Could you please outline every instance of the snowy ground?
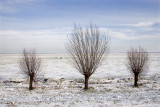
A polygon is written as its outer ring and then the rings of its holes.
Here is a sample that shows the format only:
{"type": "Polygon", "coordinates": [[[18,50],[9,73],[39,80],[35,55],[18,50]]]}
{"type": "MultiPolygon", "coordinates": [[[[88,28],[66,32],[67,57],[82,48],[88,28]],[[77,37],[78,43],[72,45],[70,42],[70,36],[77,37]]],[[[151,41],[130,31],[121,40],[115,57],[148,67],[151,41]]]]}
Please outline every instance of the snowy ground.
{"type": "Polygon", "coordinates": [[[126,58],[125,54],[120,54],[110,54],[107,60],[92,76],[89,81],[89,85],[90,89],[87,91],[83,90],[84,83],[83,77],[80,73],[75,70],[70,64],[67,55],[59,55],[41,54],[40,56],[43,60],[43,70],[41,73],[41,81],[37,84],[33,85],[36,87],[33,91],[28,91],[28,86],[27,82],[23,77],[21,73],[18,68],[17,62],[20,55],[11,54],[5,55],[7,54],[0,54],[0,107],[3,106],[49,106],[53,107],[54,106],[58,107],[65,106],[87,106],[87,107],[91,106],[100,107],[107,106],[111,107],[116,106],[127,106],[154,107],[152,106],[159,107],[160,105],[160,54],[156,53],[150,55],[150,68],[146,76],[142,78],[139,82],[139,88],[133,88],[133,80],[132,76],[128,71],[125,66],[126,58]],[[48,79],[45,83],[44,79],[48,79]]]}

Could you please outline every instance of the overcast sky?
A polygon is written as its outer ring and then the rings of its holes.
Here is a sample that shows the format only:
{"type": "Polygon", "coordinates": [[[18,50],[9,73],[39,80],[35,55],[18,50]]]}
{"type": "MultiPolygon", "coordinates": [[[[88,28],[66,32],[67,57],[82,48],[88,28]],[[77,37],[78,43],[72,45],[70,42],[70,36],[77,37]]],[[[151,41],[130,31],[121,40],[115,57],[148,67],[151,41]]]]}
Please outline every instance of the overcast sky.
{"type": "Polygon", "coordinates": [[[110,52],[126,52],[131,46],[136,47],[140,45],[150,52],[160,52],[160,0],[0,0],[0,53],[17,53],[22,52],[22,48],[36,48],[39,53],[66,53],[65,46],[66,41],[66,36],[70,34],[72,30],[74,22],[85,26],[91,22],[91,21],[97,24],[102,31],[106,31],[110,38],[110,52]]]}

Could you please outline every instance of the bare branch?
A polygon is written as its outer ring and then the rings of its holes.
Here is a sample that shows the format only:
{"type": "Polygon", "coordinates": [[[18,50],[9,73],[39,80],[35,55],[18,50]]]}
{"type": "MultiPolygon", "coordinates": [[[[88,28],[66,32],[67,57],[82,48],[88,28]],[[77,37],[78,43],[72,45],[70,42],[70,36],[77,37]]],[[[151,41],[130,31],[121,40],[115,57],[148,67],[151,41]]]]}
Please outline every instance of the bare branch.
{"type": "Polygon", "coordinates": [[[87,28],[86,29],[82,29],[80,25],[78,26],[75,24],[72,34],[69,39],[69,45],[68,43],[66,48],[71,55],[72,57],[72,63],[74,66],[80,73],[89,78],[96,70],[101,64],[104,58],[104,54],[108,52],[109,48],[108,47],[108,42],[109,42],[107,37],[105,34],[105,33],[100,32],[99,28],[96,25],[92,24],[87,28]]]}
{"type": "Polygon", "coordinates": [[[37,57],[36,52],[36,50],[34,49],[31,51],[26,51],[26,49],[24,49],[23,52],[21,59],[20,57],[18,64],[19,62],[19,67],[23,74],[28,78],[30,78],[30,88],[29,88],[31,91],[32,87],[32,82],[37,82],[37,76],[38,74],[41,70],[41,59],[37,57]]]}
{"type": "Polygon", "coordinates": [[[139,86],[137,84],[139,74],[141,74],[145,72],[146,71],[147,71],[149,64],[149,59],[148,52],[147,52],[142,48],[140,47],[137,49],[132,48],[128,51],[127,56],[128,54],[128,59],[127,66],[130,71],[134,74],[135,78],[135,86],[139,86]]]}

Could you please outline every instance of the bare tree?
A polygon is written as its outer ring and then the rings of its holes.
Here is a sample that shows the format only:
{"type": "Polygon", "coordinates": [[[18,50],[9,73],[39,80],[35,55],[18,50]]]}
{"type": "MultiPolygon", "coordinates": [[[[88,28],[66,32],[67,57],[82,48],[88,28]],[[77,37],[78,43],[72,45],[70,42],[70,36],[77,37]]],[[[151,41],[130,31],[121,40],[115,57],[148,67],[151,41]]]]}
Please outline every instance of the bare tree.
{"type": "Polygon", "coordinates": [[[134,74],[134,86],[137,87],[138,87],[138,84],[137,84],[139,76],[143,73],[143,75],[148,68],[149,64],[149,59],[148,52],[146,51],[141,47],[140,47],[137,49],[132,48],[128,51],[127,55],[128,53],[128,61],[127,66],[130,71],[134,74]]]}
{"type": "Polygon", "coordinates": [[[85,79],[85,85],[84,89],[88,89],[88,82],[89,78],[96,70],[101,64],[105,57],[104,58],[104,54],[108,52],[109,48],[108,47],[108,39],[105,33],[104,32],[100,32],[100,30],[96,25],[90,24],[90,26],[85,29],[82,29],[80,25],[78,26],[75,24],[72,34],[69,38],[69,42],[66,47],[68,51],[71,55],[72,56],[71,61],[73,65],[80,73],[84,75],[85,79]]]}
{"type": "Polygon", "coordinates": [[[33,88],[32,84],[34,83],[32,82],[37,82],[37,76],[39,72],[41,69],[41,59],[37,57],[36,50],[34,49],[30,51],[28,51],[25,49],[24,48],[22,56],[19,60],[19,67],[20,69],[27,78],[28,80],[29,78],[29,90],[32,90],[33,88]]]}

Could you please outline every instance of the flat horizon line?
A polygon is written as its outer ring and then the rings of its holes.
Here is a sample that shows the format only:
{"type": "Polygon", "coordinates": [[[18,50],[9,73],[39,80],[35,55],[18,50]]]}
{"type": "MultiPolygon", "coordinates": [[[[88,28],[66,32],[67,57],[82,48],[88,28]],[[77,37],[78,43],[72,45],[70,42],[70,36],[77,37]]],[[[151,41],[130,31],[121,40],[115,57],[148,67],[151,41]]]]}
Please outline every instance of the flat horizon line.
{"type": "MultiPolygon", "coordinates": [[[[39,54],[70,54],[68,53],[36,53],[39,54]]],[[[1,54],[23,54],[21,53],[0,53],[1,54]]],[[[108,52],[111,53],[128,53],[126,52],[108,52]]],[[[160,52],[147,52],[150,53],[160,53],[160,52]]]]}

